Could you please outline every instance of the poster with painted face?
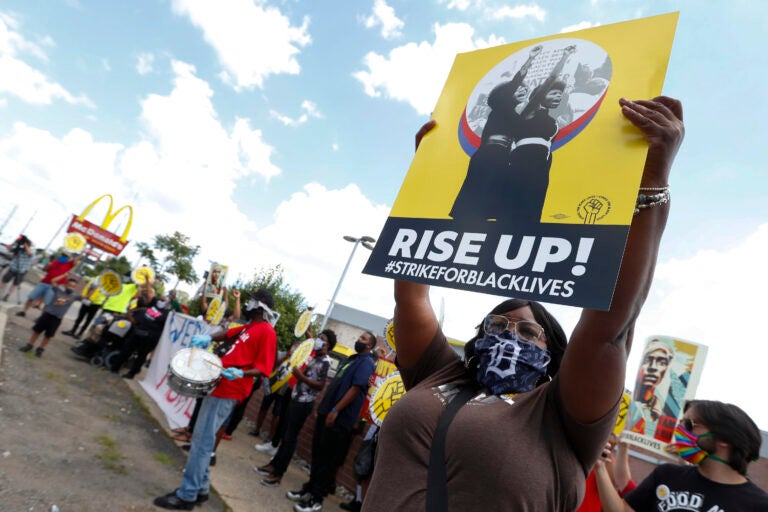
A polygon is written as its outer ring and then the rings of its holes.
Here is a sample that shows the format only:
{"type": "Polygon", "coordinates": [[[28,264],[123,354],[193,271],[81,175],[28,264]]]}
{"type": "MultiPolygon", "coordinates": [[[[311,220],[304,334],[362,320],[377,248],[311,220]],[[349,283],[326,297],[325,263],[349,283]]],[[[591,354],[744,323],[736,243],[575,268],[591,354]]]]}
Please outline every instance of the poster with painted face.
{"type": "Polygon", "coordinates": [[[438,125],[423,138],[364,272],[374,275],[460,289],[608,310],[610,304],[629,228],[633,215],[647,147],[641,133],[621,115],[619,98],[648,99],[660,95],[678,15],[670,14],[491,48],[458,55],[432,116],[438,125]]]}
{"type": "Polygon", "coordinates": [[[209,270],[208,277],[206,278],[205,289],[205,294],[206,298],[221,297],[225,286],[226,277],[228,266],[213,262],[209,270]]]}
{"type": "Polygon", "coordinates": [[[670,456],[666,449],[667,445],[672,441],[674,430],[678,421],[684,413],[683,408],[686,401],[694,399],[707,354],[707,347],[697,343],[669,336],[650,336],[646,341],[637,373],[622,437],[625,441],[664,456],[670,456]]]}

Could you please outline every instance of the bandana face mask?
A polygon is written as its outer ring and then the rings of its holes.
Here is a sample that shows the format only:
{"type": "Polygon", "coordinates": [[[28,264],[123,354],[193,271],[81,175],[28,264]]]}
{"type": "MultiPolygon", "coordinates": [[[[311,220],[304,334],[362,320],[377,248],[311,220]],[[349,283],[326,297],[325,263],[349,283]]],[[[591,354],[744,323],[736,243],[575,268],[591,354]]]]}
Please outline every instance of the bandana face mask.
{"type": "Polygon", "coordinates": [[[278,320],[280,316],[278,312],[271,310],[267,305],[262,302],[255,299],[250,299],[245,306],[245,311],[249,312],[255,309],[261,308],[264,312],[264,320],[271,324],[274,327],[278,320]]]}
{"type": "Polygon", "coordinates": [[[477,381],[495,395],[501,394],[526,392],[534,389],[538,379],[546,373],[546,368],[551,359],[549,352],[529,342],[521,340],[512,332],[506,330],[500,335],[487,334],[475,342],[475,355],[478,359],[477,381]]]}

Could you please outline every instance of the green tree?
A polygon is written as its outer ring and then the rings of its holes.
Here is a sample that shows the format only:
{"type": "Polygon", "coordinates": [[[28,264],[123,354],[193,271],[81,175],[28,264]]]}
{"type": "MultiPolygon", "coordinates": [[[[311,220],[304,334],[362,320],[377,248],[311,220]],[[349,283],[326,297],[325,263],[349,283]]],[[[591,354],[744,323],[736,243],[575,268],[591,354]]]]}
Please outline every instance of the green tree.
{"type": "Polygon", "coordinates": [[[131,271],[131,262],[124,256],[120,256],[118,257],[113,257],[105,260],[99,261],[94,265],[90,267],[86,267],[84,270],[84,274],[88,277],[93,277],[99,275],[107,270],[112,270],[122,277],[122,276],[131,271]]]}
{"type": "Polygon", "coordinates": [[[155,248],[165,253],[163,264],[163,270],[176,276],[177,280],[174,289],[178,286],[179,282],[183,282],[191,284],[198,280],[197,274],[193,268],[192,261],[199,252],[200,246],[191,246],[189,237],[177,231],[170,235],[159,235],[155,237],[155,248]]]}
{"type": "Polygon", "coordinates": [[[164,283],[169,281],[168,274],[175,276],[177,280],[172,289],[176,289],[180,282],[193,284],[198,278],[191,261],[199,252],[200,246],[191,246],[189,237],[177,231],[170,235],[156,235],[151,246],[144,242],[138,242],[136,246],[141,258],[147,261],[148,265],[155,271],[156,279],[164,283]]]}
{"type": "Polygon", "coordinates": [[[144,242],[137,242],[135,245],[137,250],[139,254],[139,261],[140,265],[145,259],[148,266],[154,270],[157,275],[160,270],[160,266],[156,256],[153,249],[148,243],[144,242]]]}

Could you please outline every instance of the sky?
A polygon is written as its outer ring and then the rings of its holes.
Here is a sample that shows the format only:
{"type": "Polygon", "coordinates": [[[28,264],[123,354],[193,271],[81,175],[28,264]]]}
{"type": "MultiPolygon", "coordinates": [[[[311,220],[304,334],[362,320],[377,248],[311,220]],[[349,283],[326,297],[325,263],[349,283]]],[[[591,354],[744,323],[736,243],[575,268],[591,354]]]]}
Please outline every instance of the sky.
{"type": "MultiPolygon", "coordinates": [[[[681,13],[663,92],[684,101],[686,138],[671,175],[672,208],[652,289],[636,327],[636,340],[661,333],[708,345],[709,353],[697,396],[726,401],[740,405],[768,431],[768,403],[764,397],[768,339],[754,322],[766,315],[768,275],[763,256],[768,249],[768,206],[762,151],[768,102],[764,91],[768,76],[763,40],[768,3],[754,1],[638,0],[507,1],[483,0],[328,0],[319,3],[293,0],[138,0],[133,2],[5,0],[0,7],[0,239],[9,243],[23,229],[38,247],[61,245],[63,223],[101,194],[112,193],[117,204],[134,206],[130,241],[149,241],[156,235],[181,231],[202,249],[194,265],[201,275],[212,260],[230,265],[230,276],[248,278],[258,269],[281,264],[288,284],[324,313],[354,246],[341,237],[378,236],[413,157],[413,136],[434,107],[456,53],[675,11],[681,13]]],[[[361,274],[369,250],[358,246],[336,299],[339,303],[390,318],[394,304],[391,281],[361,274]]],[[[436,310],[443,303],[446,335],[465,340],[499,297],[434,288],[431,295],[436,310]]],[[[579,318],[578,308],[551,307],[569,333],[579,318]]],[[[639,363],[639,349],[628,362],[628,388],[639,363]]],[[[133,244],[124,253],[134,259],[133,244]]]]}

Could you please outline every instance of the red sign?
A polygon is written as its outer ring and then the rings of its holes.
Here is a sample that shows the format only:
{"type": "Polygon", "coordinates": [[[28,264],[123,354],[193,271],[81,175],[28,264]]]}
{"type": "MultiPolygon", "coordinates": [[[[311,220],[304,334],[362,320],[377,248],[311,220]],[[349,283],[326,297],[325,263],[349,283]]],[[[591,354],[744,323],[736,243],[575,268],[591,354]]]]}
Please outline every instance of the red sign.
{"type": "Polygon", "coordinates": [[[78,220],[78,216],[74,215],[66,232],[76,232],[82,234],[86,239],[88,243],[97,248],[116,256],[119,255],[128,243],[128,241],[122,241],[120,237],[96,225],[85,219],[78,220]]]}

